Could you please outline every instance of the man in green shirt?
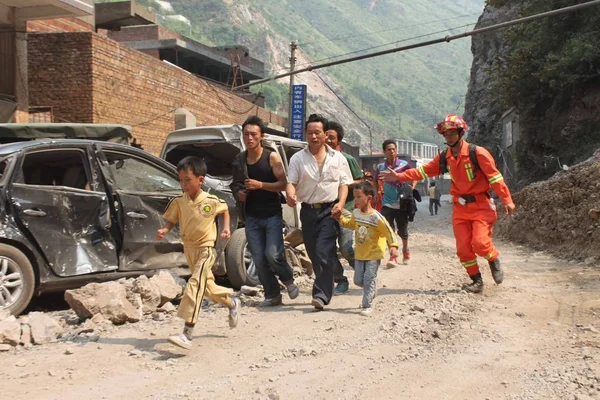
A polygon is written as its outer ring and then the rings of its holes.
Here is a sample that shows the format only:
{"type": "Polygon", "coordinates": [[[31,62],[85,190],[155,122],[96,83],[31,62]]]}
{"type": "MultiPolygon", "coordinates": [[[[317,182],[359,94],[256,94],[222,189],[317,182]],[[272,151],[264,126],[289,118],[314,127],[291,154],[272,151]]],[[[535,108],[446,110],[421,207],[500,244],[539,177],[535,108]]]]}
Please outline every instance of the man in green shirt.
{"type": "MultiPolygon", "coordinates": [[[[326,144],[333,149],[340,151],[347,161],[354,181],[348,188],[348,195],[345,206],[345,210],[352,212],[354,208],[353,186],[362,181],[363,173],[356,159],[348,153],[341,151],[341,145],[344,135],[344,129],[340,123],[333,121],[328,121],[325,127],[326,140],[326,144]]],[[[340,227],[339,231],[338,242],[341,254],[348,262],[351,267],[354,268],[354,231],[346,228],[340,227]]],[[[336,284],[334,291],[334,295],[340,295],[348,291],[349,287],[348,279],[344,275],[344,270],[338,259],[334,269],[334,280],[336,284]]]]}

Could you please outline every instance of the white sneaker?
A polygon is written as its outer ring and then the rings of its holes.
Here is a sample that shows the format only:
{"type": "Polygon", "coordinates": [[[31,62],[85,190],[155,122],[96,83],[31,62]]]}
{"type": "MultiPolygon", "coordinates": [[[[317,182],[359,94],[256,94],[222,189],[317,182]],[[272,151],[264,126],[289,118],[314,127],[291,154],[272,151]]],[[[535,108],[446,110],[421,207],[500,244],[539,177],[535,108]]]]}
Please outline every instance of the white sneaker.
{"type": "Polygon", "coordinates": [[[239,313],[240,305],[240,301],[237,297],[233,297],[232,300],[233,304],[231,308],[229,308],[229,324],[230,328],[234,328],[238,325],[239,313]]]}
{"type": "Polygon", "coordinates": [[[385,267],[385,269],[392,269],[397,267],[400,265],[397,259],[398,258],[390,258],[386,264],[385,267]]]}
{"type": "Polygon", "coordinates": [[[368,316],[372,315],[373,311],[374,310],[370,307],[366,308],[365,308],[359,313],[363,316],[368,316]]]}
{"type": "Polygon", "coordinates": [[[169,337],[168,340],[170,343],[185,349],[188,350],[192,348],[192,341],[189,339],[183,334],[177,334],[179,335],[174,335],[169,337]]]}

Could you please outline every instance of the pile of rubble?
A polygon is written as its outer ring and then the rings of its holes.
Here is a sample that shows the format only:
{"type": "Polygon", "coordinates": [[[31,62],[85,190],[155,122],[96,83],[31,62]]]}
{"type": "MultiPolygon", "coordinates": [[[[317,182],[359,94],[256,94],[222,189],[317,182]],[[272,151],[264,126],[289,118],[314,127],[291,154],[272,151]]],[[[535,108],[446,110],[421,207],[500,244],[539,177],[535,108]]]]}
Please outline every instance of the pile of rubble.
{"type": "Polygon", "coordinates": [[[110,326],[139,321],[146,315],[152,314],[154,320],[164,320],[164,314],[174,312],[175,306],[170,302],[180,297],[185,286],[185,281],[167,271],[161,271],[150,278],[145,276],[102,283],[91,283],[79,289],[65,291],[65,299],[73,311],[58,313],[33,312],[17,318],[6,310],[0,311],[0,351],[5,351],[20,345],[26,348],[59,340],[82,340],[93,341],[98,339],[97,332],[109,329],[110,326]]]}
{"type": "MultiPolygon", "coordinates": [[[[65,299],[72,310],[52,313],[34,312],[18,317],[13,316],[6,310],[0,311],[0,351],[6,351],[18,346],[26,348],[59,340],[68,341],[98,341],[99,333],[109,331],[116,325],[139,322],[146,316],[155,321],[162,321],[171,316],[176,309],[172,302],[179,299],[187,282],[166,269],[149,278],[144,276],[103,283],[91,283],[81,288],[65,291],[65,299]]],[[[255,287],[243,286],[239,292],[235,293],[246,307],[257,307],[264,299],[264,292],[262,286],[255,287]]],[[[312,287],[312,279],[299,268],[294,270],[297,284],[302,290],[312,287]]],[[[214,304],[205,298],[205,308],[214,304]]]]}
{"type": "Polygon", "coordinates": [[[517,208],[514,217],[501,217],[495,230],[498,234],[512,241],[525,244],[539,250],[546,250],[559,257],[578,260],[590,265],[600,263],[600,225],[599,221],[600,205],[600,149],[592,158],[565,171],[561,171],[549,180],[532,184],[513,196],[517,208]]]}

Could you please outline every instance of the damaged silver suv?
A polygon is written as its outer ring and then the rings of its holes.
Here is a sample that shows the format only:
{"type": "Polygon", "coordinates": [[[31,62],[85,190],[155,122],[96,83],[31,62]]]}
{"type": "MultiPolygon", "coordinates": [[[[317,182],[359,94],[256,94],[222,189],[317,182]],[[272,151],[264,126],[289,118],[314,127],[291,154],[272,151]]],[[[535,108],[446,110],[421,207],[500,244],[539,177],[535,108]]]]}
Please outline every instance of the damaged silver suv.
{"type": "MultiPolygon", "coordinates": [[[[45,138],[0,145],[0,309],[6,308],[14,314],[22,312],[35,294],[78,287],[90,282],[112,280],[127,276],[148,273],[156,269],[186,267],[182,244],[176,228],[160,242],[156,240],[156,230],[164,225],[162,214],[169,201],[181,193],[177,172],[171,164],[133,146],[106,141],[71,139],[49,139],[45,138]]],[[[127,136],[129,127],[88,125],[70,126],[65,129],[78,129],[86,139],[93,130],[97,139],[111,139],[116,130],[127,136]]],[[[0,125],[1,138],[5,139],[23,126],[0,125]]],[[[28,124],[27,133],[33,129],[28,124]]],[[[39,132],[42,137],[48,133],[39,132]]]]}
{"type": "MultiPolygon", "coordinates": [[[[260,284],[247,244],[242,213],[234,212],[236,203],[229,186],[232,180],[232,164],[238,154],[245,149],[242,137],[242,128],[238,125],[224,125],[220,126],[200,127],[187,128],[172,132],[166,139],[161,154],[162,158],[174,165],[187,156],[196,156],[204,159],[207,165],[207,175],[205,181],[205,190],[216,193],[230,205],[232,236],[228,241],[219,239],[216,245],[217,259],[213,268],[215,275],[226,275],[233,287],[238,288],[244,285],[256,285],[260,284]]],[[[307,143],[267,133],[263,140],[263,145],[279,154],[287,171],[289,161],[292,155],[306,147],[307,143]]],[[[284,233],[295,238],[299,236],[297,230],[300,226],[299,209],[283,204],[284,233]]],[[[299,264],[291,249],[286,249],[286,256],[291,265],[299,264]]]]}

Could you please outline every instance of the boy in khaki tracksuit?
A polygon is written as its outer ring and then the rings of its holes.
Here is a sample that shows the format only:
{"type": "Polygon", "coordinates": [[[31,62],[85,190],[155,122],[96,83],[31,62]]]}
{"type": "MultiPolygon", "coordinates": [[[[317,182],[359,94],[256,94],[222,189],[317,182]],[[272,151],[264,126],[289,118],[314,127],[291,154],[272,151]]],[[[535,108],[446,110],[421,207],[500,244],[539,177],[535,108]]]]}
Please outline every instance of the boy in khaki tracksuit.
{"type": "Polygon", "coordinates": [[[168,222],[166,227],[157,231],[157,239],[161,239],[179,222],[181,235],[184,245],[184,253],[192,274],[187,283],[178,311],[178,317],[182,318],[185,322],[183,333],[169,337],[169,342],[186,349],[191,349],[193,329],[196,324],[204,295],[208,296],[213,301],[229,307],[229,324],[231,328],[237,327],[240,303],[239,299],[230,297],[229,290],[216,284],[211,270],[215,259],[214,245],[217,238],[217,232],[215,220],[219,214],[223,214],[224,227],[221,233],[221,238],[230,238],[229,225],[230,219],[227,205],[224,201],[215,196],[202,191],[201,187],[206,174],[207,168],[203,160],[196,157],[186,157],[178,163],[177,168],[181,185],[184,195],[173,199],[169,204],[163,216],[168,222]]]}

